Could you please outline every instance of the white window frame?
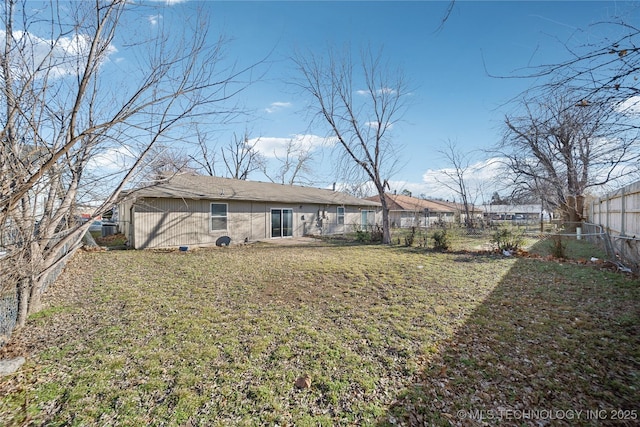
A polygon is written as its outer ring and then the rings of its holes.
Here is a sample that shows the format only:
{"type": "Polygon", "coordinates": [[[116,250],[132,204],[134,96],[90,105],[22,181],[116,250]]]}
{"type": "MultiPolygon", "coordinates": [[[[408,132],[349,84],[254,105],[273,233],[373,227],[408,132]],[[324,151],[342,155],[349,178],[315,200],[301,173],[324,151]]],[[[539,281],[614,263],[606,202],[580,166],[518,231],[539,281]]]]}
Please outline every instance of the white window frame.
{"type": "Polygon", "coordinates": [[[214,232],[225,231],[225,233],[228,229],[228,203],[224,203],[210,202],[209,221],[209,228],[210,232],[214,232]],[[224,215],[214,215],[212,211],[213,205],[225,205],[225,211],[224,215]],[[213,218],[224,218],[225,222],[224,228],[214,229],[213,226],[213,218]]]}
{"type": "Polygon", "coordinates": [[[337,224],[340,225],[344,225],[345,221],[345,218],[346,210],[344,206],[338,206],[337,209],[336,214],[337,212],[337,224]]]}

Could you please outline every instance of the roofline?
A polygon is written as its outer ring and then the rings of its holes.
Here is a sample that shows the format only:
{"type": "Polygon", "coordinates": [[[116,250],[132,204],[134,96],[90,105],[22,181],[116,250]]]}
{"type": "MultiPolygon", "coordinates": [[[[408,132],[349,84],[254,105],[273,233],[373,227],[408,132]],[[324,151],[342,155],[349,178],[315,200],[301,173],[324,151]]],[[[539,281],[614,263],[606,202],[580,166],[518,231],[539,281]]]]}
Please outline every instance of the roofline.
{"type": "MultiPolygon", "coordinates": [[[[263,202],[324,205],[347,206],[380,207],[382,203],[363,199],[341,192],[321,188],[253,181],[236,180],[229,178],[198,176],[194,175],[195,179],[201,179],[211,178],[214,188],[219,188],[220,194],[208,193],[197,188],[185,186],[185,181],[172,182],[171,180],[146,187],[123,190],[121,200],[151,198],[160,199],[207,200],[263,202]],[[265,185],[265,193],[253,188],[248,191],[246,186],[255,186],[265,185]],[[281,186],[285,194],[279,194],[277,187],[281,186]],[[306,188],[311,194],[303,194],[306,188]],[[345,197],[349,200],[339,200],[345,197]],[[226,189],[229,193],[225,194],[226,189]]],[[[188,180],[190,176],[178,175],[188,180]]]]}

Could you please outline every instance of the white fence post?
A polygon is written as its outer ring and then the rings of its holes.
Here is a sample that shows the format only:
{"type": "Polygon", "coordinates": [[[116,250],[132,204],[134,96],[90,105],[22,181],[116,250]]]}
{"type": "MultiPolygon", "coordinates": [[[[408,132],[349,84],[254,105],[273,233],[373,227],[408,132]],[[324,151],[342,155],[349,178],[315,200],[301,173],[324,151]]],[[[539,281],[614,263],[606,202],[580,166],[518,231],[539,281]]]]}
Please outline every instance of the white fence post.
{"type": "Polygon", "coordinates": [[[624,186],[621,190],[621,225],[620,234],[621,236],[625,236],[626,226],[626,200],[625,189],[624,186]]]}

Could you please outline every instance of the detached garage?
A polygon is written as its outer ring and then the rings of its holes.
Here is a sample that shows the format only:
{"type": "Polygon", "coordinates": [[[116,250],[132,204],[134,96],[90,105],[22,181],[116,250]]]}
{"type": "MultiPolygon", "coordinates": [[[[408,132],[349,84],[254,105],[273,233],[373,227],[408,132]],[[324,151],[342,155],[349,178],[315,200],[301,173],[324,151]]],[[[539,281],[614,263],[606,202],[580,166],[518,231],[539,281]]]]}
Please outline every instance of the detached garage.
{"type": "Polygon", "coordinates": [[[380,207],[380,203],[356,198],[345,193],[316,188],[239,180],[206,176],[180,174],[153,186],[127,192],[118,206],[118,221],[120,229],[127,237],[131,246],[137,249],[188,246],[213,246],[220,237],[229,237],[232,244],[273,238],[298,237],[308,235],[342,234],[363,226],[370,225],[380,207]]]}

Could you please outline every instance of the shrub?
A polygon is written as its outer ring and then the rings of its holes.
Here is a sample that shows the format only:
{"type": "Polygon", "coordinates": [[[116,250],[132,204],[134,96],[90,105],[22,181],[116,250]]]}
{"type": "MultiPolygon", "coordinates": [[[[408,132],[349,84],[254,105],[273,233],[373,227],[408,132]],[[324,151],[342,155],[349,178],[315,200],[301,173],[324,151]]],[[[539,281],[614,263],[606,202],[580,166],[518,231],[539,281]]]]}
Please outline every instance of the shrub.
{"type": "Polygon", "coordinates": [[[382,242],[383,238],[383,231],[381,227],[376,225],[374,226],[368,226],[364,228],[355,228],[355,237],[358,242],[369,243],[382,242]]]}
{"type": "Polygon", "coordinates": [[[356,240],[359,242],[369,242],[371,239],[371,235],[368,231],[364,230],[356,230],[356,240]]]}
{"type": "Polygon", "coordinates": [[[499,250],[504,251],[514,251],[518,249],[524,242],[523,233],[514,229],[510,228],[502,228],[495,231],[492,236],[491,243],[495,245],[499,250]]]}
{"type": "Polygon", "coordinates": [[[566,249],[566,245],[563,241],[562,236],[558,235],[553,235],[550,240],[551,242],[551,246],[550,250],[553,257],[563,259],[567,259],[566,249]]]}
{"type": "Polygon", "coordinates": [[[437,230],[433,233],[432,237],[434,241],[434,249],[442,251],[447,251],[450,247],[450,243],[448,234],[446,229],[440,229],[442,230],[437,230]]]}
{"type": "Polygon", "coordinates": [[[412,227],[411,229],[411,233],[407,236],[405,238],[405,246],[409,247],[413,246],[416,234],[416,227],[412,227]]]}
{"type": "Polygon", "coordinates": [[[377,225],[375,225],[372,229],[371,233],[370,234],[370,241],[379,243],[383,241],[383,228],[377,225]]]}

